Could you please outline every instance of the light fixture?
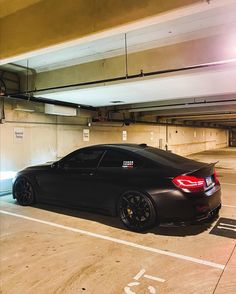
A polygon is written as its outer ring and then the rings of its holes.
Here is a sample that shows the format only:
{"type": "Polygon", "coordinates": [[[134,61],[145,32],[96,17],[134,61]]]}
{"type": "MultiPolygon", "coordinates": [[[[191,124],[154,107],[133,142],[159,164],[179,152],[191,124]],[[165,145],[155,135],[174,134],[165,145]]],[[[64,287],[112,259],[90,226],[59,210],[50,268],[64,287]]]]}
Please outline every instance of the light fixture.
{"type": "Polygon", "coordinates": [[[87,125],[89,127],[91,127],[92,123],[91,124],[91,120],[92,119],[88,118],[87,125]]]}
{"type": "Polygon", "coordinates": [[[114,100],[112,101],[109,102],[113,104],[124,103],[124,101],[118,100],[114,100]]]}
{"type": "Polygon", "coordinates": [[[0,96],[5,96],[5,91],[3,87],[0,87],[0,96]]]}
{"type": "Polygon", "coordinates": [[[17,108],[19,107],[13,109],[17,111],[30,112],[35,112],[35,110],[34,109],[22,108],[17,108]]]}

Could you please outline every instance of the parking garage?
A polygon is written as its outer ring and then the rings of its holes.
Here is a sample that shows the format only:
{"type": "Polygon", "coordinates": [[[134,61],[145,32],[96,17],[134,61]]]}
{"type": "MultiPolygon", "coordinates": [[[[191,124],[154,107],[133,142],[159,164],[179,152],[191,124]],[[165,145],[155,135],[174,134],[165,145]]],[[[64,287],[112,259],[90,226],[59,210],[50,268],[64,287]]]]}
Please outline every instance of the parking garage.
{"type": "MultiPolygon", "coordinates": [[[[0,196],[1,241],[0,260],[1,293],[188,293],[235,293],[236,247],[236,202],[235,198],[236,176],[236,40],[236,1],[232,0],[138,1],[109,0],[103,1],[69,1],[40,0],[10,1],[1,0],[0,5],[0,196]],[[207,164],[215,164],[216,174],[221,186],[221,208],[218,216],[195,224],[176,225],[170,222],[137,233],[124,227],[118,216],[112,216],[76,207],[38,202],[28,206],[21,206],[12,196],[12,185],[18,173],[27,167],[48,163],[52,168],[69,153],[81,148],[103,144],[137,144],[142,147],[149,146],[207,164]]],[[[132,167],[134,161],[123,161],[123,168],[132,167]]],[[[102,182],[108,190],[110,182],[102,182]]],[[[60,178],[62,187],[66,179],[60,178]]],[[[88,197],[85,190],[83,197],[88,197]]],[[[88,181],[87,186],[94,184],[88,181]]]]}

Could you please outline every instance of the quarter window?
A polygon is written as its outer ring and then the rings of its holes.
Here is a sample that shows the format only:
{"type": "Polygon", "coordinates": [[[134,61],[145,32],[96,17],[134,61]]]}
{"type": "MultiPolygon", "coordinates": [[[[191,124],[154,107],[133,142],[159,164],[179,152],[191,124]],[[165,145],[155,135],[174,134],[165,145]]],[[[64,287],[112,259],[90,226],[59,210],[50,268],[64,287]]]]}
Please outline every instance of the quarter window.
{"type": "Polygon", "coordinates": [[[133,168],[138,166],[138,160],[133,156],[129,154],[124,153],[111,150],[107,151],[102,160],[100,164],[100,167],[114,167],[129,168],[133,168]]]}

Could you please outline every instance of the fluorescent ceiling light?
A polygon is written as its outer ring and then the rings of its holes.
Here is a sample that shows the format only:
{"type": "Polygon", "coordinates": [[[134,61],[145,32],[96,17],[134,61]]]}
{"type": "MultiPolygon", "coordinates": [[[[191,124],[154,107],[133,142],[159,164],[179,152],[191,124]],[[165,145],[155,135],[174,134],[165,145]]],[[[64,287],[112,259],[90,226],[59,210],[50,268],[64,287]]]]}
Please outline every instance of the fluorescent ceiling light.
{"type": "Polygon", "coordinates": [[[34,109],[22,108],[17,108],[19,107],[13,109],[13,110],[27,112],[35,112],[35,110],[34,109]]]}

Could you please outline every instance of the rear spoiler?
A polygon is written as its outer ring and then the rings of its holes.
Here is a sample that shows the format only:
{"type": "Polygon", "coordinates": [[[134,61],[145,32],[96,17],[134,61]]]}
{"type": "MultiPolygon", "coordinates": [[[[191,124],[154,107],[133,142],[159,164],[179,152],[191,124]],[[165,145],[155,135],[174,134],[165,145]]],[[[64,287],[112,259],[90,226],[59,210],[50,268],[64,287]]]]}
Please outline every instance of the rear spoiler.
{"type": "Polygon", "coordinates": [[[210,176],[214,173],[214,169],[215,165],[220,161],[217,161],[213,163],[205,164],[201,167],[197,169],[191,171],[185,174],[186,175],[190,175],[203,177],[210,176]]]}

